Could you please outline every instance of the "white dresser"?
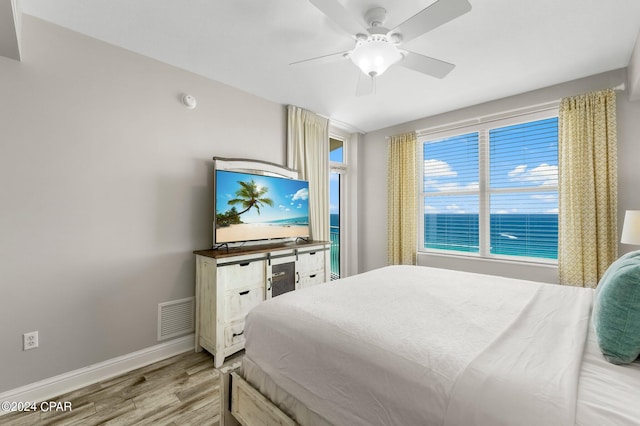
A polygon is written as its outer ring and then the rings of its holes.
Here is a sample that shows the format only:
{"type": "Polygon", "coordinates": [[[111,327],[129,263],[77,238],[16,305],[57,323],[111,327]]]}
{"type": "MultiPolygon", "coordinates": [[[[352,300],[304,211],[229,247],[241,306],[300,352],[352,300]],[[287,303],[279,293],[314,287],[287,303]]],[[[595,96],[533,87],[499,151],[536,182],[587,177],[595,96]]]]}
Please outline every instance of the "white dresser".
{"type": "Polygon", "coordinates": [[[244,349],[244,321],[249,310],[264,300],[292,290],[296,290],[328,281],[330,276],[330,242],[300,242],[271,245],[254,246],[242,248],[196,251],[196,332],[196,352],[205,349],[213,355],[215,367],[220,367],[228,356],[244,349]]]}

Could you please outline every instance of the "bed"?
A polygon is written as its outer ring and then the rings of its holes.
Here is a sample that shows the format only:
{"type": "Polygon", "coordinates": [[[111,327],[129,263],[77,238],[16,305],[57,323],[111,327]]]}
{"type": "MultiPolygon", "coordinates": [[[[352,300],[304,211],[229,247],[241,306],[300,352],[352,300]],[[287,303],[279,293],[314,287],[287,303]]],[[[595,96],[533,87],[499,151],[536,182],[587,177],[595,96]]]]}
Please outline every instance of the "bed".
{"type": "MultiPolygon", "coordinates": [[[[596,341],[591,315],[594,297],[593,290],[418,266],[391,266],[329,283],[280,296],[257,306],[248,315],[245,329],[246,349],[238,380],[275,409],[301,425],[565,425],[640,424],[640,362],[615,366],[604,359],[596,341]]],[[[260,414],[250,413],[251,420],[239,413],[245,424],[260,424],[260,414]]]]}

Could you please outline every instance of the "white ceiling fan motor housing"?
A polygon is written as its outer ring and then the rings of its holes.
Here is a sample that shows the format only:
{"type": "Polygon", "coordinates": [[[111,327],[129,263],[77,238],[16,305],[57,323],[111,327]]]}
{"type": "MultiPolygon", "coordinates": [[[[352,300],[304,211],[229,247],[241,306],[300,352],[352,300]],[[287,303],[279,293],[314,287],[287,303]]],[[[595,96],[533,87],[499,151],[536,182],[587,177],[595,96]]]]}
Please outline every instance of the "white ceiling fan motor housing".
{"type": "Polygon", "coordinates": [[[366,21],[370,28],[382,27],[387,18],[387,10],[381,7],[377,7],[371,9],[366,12],[364,17],[366,21]]]}

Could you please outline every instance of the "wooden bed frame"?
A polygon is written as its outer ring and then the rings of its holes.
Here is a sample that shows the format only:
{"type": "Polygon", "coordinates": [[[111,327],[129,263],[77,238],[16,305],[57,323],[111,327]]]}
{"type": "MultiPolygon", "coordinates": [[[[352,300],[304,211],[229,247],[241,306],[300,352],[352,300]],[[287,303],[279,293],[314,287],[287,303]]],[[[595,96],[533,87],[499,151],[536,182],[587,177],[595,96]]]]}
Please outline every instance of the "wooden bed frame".
{"type": "Polygon", "coordinates": [[[277,425],[286,426],[294,426],[298,424],[283,412],[266,397],[244,380],[240,373],[241,369],[241,361],[222,366],[219,370],[220,374],[221,395],[220,400],[220,426],[273,426],[277,425]]]}

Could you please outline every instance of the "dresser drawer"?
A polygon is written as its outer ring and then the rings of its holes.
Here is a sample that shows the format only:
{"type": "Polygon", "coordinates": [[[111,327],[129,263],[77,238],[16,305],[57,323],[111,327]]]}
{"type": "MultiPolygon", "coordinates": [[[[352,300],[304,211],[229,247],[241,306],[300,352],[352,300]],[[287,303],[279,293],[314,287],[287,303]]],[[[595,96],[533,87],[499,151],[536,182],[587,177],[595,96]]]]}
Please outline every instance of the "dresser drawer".
{"type": "Polygon", "coordinates": [[[326,282],[325,281],[325,275],[324,270],[315,271],[309,275],[300,275],[299,289],[303,289],[309,287],[326,282]]]}
{"type": "Polygon", "coordinates": [[[237,345],[241,345],[240,350],[244,347],[245,340],[244,333],[245,320],[237,321],[225,327],[224,332],[224,348],[227,349],[237,345]]]}
{"type": "Polygon", "coordinates": [[[317,251],[304,252],[299,254],[297,265],[299,273],[307,275],[310,271],[323,270],[324,268],[325,255],[324,250],[319,248],[317,251]]]}
{"type": "Polygon", "coordinates": [[[264,260],[249,261],[236,263],[226,265],[222,264],[218,265],[217,272],[218,285],[220,289],[229,290],[241,288],[264,286],[266,275],[266,264],[264,260]]]}
{"type": "Polygon", "coordinates": [[[225,312],[224,319],[225,323],[229,323],[235,321],[244,319],[249,310],[264,300],[264,291],[263,287],[255,287],[251,289],[236,289],[231,291],[227,291],[225,295],[225,312]]]}

